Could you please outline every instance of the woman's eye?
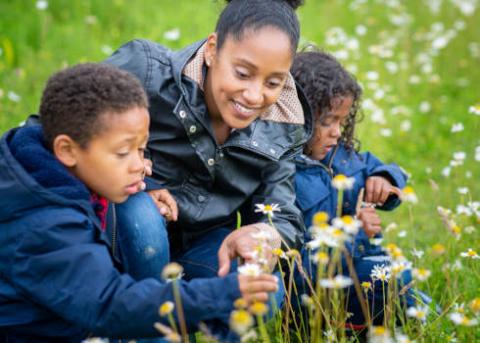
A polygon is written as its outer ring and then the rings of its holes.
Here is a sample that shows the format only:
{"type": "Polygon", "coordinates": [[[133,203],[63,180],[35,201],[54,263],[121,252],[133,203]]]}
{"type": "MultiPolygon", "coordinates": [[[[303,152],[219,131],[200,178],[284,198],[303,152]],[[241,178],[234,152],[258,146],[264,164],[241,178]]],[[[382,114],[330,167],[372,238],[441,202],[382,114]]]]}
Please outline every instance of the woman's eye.
{"type": "Polygon", "coordinates": [[[276,81],[276,80],[274,81],[272,80],[267,82],[267,86],[270,88],[276,88],[280,86],[281,85],[281,81],[276,81]]]}
{"type": "Polygon", "coordinates": [[[244,79],[248,78],[249,76],[248,72],[245,72],[247,71],[237,69],[236,72],[236,74],[239,78],[244,79]]]}

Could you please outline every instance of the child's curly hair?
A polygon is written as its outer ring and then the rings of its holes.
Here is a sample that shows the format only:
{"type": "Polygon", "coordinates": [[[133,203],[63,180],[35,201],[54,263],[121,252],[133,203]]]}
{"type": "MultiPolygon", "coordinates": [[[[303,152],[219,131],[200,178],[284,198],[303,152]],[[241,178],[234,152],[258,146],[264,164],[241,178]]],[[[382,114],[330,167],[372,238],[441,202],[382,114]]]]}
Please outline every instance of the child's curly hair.
{"type": "Polygon", "coordinates": [[[302,88],[308,101],[314,115],[314,122],[321,121],[323,116],[327,114],[331,109],[334,98],[349,96],[353,97],[353,104],[349,115],[345,124],[342,129],[342,135],[339,141],[344,144],[347,149],[352,149],[357,151],[360,147],[360,142],[354,138],[354,133],[355,125],[360,119],[359,108],[362,92],[361,88],[354,77],[331,55],[318,49],[309,47],[309,51],[299,52],[295,58],[291,70],[292,75],[302,88]]]}
{"type": "Polygon", "coordinates": [[[83,148],[87,146],[91,138],[106,128],[106,124],[101,120],[104,113],[120,114],[135,107],[148,108],[148,100],[140,82],[131,74],[116,67],[105,64],[88,63],[76,65],[58,72],[50,77],[43,92],[39,113],[45,139],[48,147],[52,149],[54,138],[61,134],[67,134],[83,148]]]}

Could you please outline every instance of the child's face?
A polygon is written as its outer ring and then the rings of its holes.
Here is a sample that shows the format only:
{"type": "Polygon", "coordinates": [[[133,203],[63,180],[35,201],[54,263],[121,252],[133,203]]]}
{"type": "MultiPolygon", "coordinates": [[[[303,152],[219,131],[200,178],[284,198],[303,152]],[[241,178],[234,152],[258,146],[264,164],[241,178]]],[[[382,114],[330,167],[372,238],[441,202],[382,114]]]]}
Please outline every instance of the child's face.
{"type": "Polygon", "coordinates": [[[135,107],[120,114],[104,113],[100,119],[105,129],[89,141],[86,148],[78,148],[75,155],[76,163],[71,169],[72,173],[82,181],[93,192],[113,202],[123,202],[132,194],[138,191],[143,177],[144,167],[144,150],[147,144],[149,123],[149,115],[146,108],[135,107]]]}
{"type": "Polygon", "coordinates": [[[213,120],[220,120],[231,128],[245,128],[257,118],[271,105],[277,101],[288,75],[292,61],[291,44],[289,37],[283,32],[278,29],[270,27],[265,27],[255,31],[245,32],[240,42],[229,35],[218,52],[216,42],[216,34],[210,35],[207,42],[206,53],[207,64],[210,64],[205,85],[205,92],[207,105],[213,120]]]}
{"type": "Polygon", "coordinates": [[[350,113],[351,108],[353,104],[353,99],[350,95],[346,97],[337,97],[332,100],[332,108],[330,112],[325,114],[319,112],[316,117],[318,118],[323,115],[322,119],[317,121],[315,127],[313,135],[307,146],[307,151],[309,151],[309,157],[315,160],[322,160],[335,146],[341,136],[341,130],[347,119],[350,113]]]}

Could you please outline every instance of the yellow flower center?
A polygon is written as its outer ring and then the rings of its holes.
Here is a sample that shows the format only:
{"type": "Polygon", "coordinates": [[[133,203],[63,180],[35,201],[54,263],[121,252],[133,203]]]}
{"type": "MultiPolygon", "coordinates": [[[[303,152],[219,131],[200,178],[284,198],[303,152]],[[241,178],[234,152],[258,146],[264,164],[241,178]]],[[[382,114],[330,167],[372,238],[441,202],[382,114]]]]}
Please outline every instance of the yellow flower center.
{"type": "Polygon", "coordinates": [[[273,207],[271,205],[267,204],[266,206],[265,204],[264,211],[267,212],[271,212],[273,211],[273,207]]]}
{"type": "Polygon", "coordinates": [[[327,222],[329,218],[328,213],[322,211],[316,213],[313,218],[313,224],[319,226],[327,222]]]}
{"type": "Polygon", "coordinates": [[[346,215],[342,217],[342,222],[343,220],[344,224],[349,225],[353,224],[354,221],[352,216],[346,215]]]}
{"type": "Polygon", "coordinates": [[[267,305],[261,302],[256,302],[251,305],[250,310],[254,315],[261,316],[265,314],[268,310],[268,309],[267,305]]]}
{"type": "Polygon", "coordinates": [[[405,194],[414,194],[414,189],[410,186],[405,186],[407,187],[403,188],[402,192],[405,194]]]}

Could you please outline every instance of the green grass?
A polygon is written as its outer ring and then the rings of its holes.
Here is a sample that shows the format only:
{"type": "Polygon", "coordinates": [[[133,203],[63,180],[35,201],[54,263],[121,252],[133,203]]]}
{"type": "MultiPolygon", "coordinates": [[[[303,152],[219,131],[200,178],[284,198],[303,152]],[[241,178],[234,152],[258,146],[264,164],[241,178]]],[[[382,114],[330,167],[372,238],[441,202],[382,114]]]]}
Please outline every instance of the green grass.
{"type": "MultiPolygon", "coordinates": [[[[480,251],[480,219],[462,217],[457,220],[462,229],[471,224],[475,229],[473,233],[463,232],[457,241],[443,225],[436,211],[437,205],[454,209],[459,204],[480,200],[480,162],[474,159],[476,147],[480,146],[480,116],[468,112],[469,107],[480,103],[480,27],[478,23],[479,10],[467,17],[449,0],[441,2],[438,12],[434,12],[426,5],[432,1],[353,1],[330,1],[308,0],[299,11],[302,27],[302,42],[313,42],[331,52],[347,51],[348,57],[342,62],[355,73],[365,90],[365,99],[373,99],[377,108],[383,110],[384,123],[374,122],[371,109],[364,108],[365,117],[357,130],[363,148],[372,151],[386,162],[396,162],[411,174],[410,182],[419,197],[419,203],[412,207],[413,217],[410,221],[408,206],[403,206],[392,214],[383,215],[384,223],[396,222],[399,229],[386,233],[387,241],[397,243],[410,259],[412,247],[425,251],[425,255],[416,265],[430,269],[433,274],[427,283],[418,286],[431,293],[445,309],[454,302],[467,303],[480,295],[480,260],[467,261],[458,254],[468,248],[480,251]],[[348,40],[355,39],[359,46],[349,50],[347,41],[326,44],[334,27],[340,28],[348,40]],[[448,166],[456,151],[465,151],[466,157],[463,165],[452,169],[449,177],[442,176],[441,171],[448,166]],[[446,275],[443,267],[446,262],[453,263],[457,258],[463,262],[463,270],[446,275]],[[431,47],[436,38],[449,34],[453,36],[444,47],[435,52],[431,47]],[[431,245],[441,243],[447,247],[447,254],[437,257],[431,254],[431,245]],[[453,123],[464,123],[463,132],[451,133],[453,123]],[[397,26],[391,22],[392,16],[399,20],[408,16],[408,22],[397,26]],[[468,187],[469,193],[463,196],[457,192],[457,187],[468,187]],[[423,113],[420,109],[421,102],[428,102],[431,108],[423,113]],[[357,35],[356,30],[360,24],[366,29],[366,35],[357,35]],[[386,51],[387,58],[375,55],[374,49],[386,51]],[[378,73],[378,80],[368,80],[371,70],[378,73]],[[407,119],[412,127],[402,132],[401,127],[407,119]],[[389,137],[380,135],[382,129],[392,130],[389,137]],[[388,71],[394,64],[399,69],[395,74],[388,71]],[[406,237],[397,237],[401,230],[406,230],[406,237]],[[417,83],[409,82],[415,75],[419,77],[417,83]],[[434,34],[431,27],[442,28],[434,34]],[[432,182],[439,187],[432,188],[432,182]]],[[[0,1],[0,133],[21,123],[29,113],[36,113],[44,84],[49,75],[65,66],[87,61],[100,61],[121,44],[136,37],[146,38],[163,43],[175,49],[202,38],[212,31],[224,2],[211,0],[111,1],[52,0],[45,11],[36,10],[35,0],[0,1]],[[176,41],[166,41],[164,31],[180,28],[180,38],[176,41]],[[12,92],[21,98],[12,100],[12,92]]],[[[419,339],[431,342],[445,341],[447,334],[455,333],[457,337],[480,340],[479,327],[467,328],[457,327],[444,316],[428,326],[427,333],[419,339]]]]}

